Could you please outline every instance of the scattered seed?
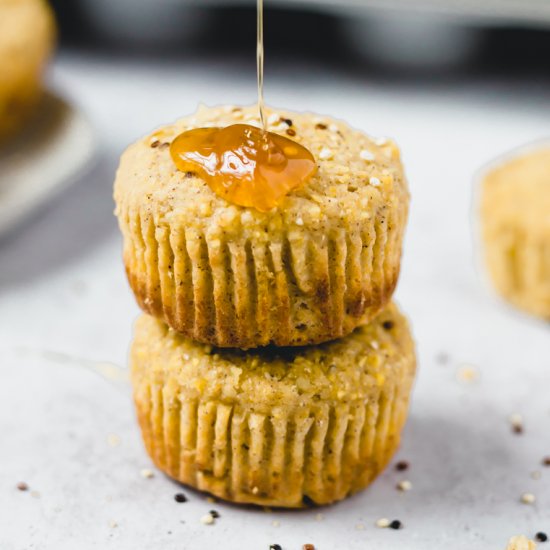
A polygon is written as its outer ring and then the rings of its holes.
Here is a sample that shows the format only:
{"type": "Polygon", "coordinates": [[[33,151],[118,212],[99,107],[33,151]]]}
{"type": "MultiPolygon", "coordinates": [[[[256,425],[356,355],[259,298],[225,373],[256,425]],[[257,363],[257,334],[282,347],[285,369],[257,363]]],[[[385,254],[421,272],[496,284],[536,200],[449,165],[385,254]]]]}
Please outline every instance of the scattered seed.
{"type": "Polygon", "coordinates": [[[359,154],[360,158],[367,161],[373,161],[375,158],[375,156],[371,151],[364,149],[365,150],[361,150],[359,154]]]}
{"type": "Polygon", "coordinates": [[[518,435],[522,434],[524,430],[522,426],[513,426],[512,430],[513,432],[514,433],[518,435]]]}
{"type": "Polygon", "coordinates": [[[376,521],[375,525],[380,528],[387,528],[390,526],[391,522],[388,518],[381,518],[376,521]]]}
{"type": "Polygon", "coordinates": [[[325,130],[327,129],[327,125],[323,123],[317,123],[315,127],[316,129],[321,130],[325,130]]]}
{"type": "Polygon", "coordinates": [[[515,414],[510,415],[509,420],[513,433],[518,434],[519,434],[523,433],[524,429],[523,422],[523,417],[518,413],[513,413],[515,414]]]}
{"type": "Polygon", "coordinates": [[[464,365],[458,368],[457,375],[457,379],[462,382],[467,383],[471,383],[475,381],[479,378],[479,374],[477,369],[473,366],[469,365],[464,365]]]}
{"type": "Polygon", "coordinates": [[[187,497],[182,493],[178,493],[174,495],[174,500],[179,503],[182,503],[187,502],[187,497]]]}
{"type": "Polygon", "coordinates": [[[535,540],[539,542],[545,542],[548,540],[548,536],[546,533],[542,532],[537,532],[535,536],[535,540]]]}
{"type": "Polygon", "coordinates": [[[395,468],[398,471],[404,471],[408,469],[409,467],[409,463],[405,460],[401,460],[396,463],[395,468]]]}
{"type": "Polygon", "coordinates": [[[118,446],[120,444],[120,440],[121,441],[119,436],[115,434],[109,434],[107,438],[107,443],[108,441],[109,446],[114,447],[118,446]]]}
{"type": "Polygon", "coordinates": [[[321,513],[317,513],[315,517],[316,521],[322,521],[324,519],[324,515],[321,513]]]}
{"type": "Polygon", "coordinates": [[[389,331],[390,330],[394,327],[394,322],[390,320],[386,320],[388,321],[384,321],[382,325],[384,329],[389,331]]]}
{"type": "Polygon", "coordinates": [[[506,550],[535,550],[536,546],[535,542],[531,540],[524,536],[513,536],[509,541],[506,550]]]}
{"type": "Polygon", "coordinates": [[[160,141],[158,139],[154,139],[150,144],[151,149],[152,148],[156,148],[160,145],[160,141]]]}
{"type": "Polygon", "coordinates": [[[273,520],[271,524],[272,524],[273,527],[278,527],[280,526],[280,522],[277,520],[273,520]]]}
{"type": "Polygon", "coordinates": [[[315,548],[313,544],[304,544],[302,548],[304,550],[315,550],[315,548]]]}
{"type": "Polygon", "coordinates": [[[23,482],[19,482],[16,486],[16,488],[20,491],[28,491],[29,487],[27,483],[23,482]]]}
{"type": "Polygon", "coordinates": [[[396,488],[401,491],[404,492],[410,491],[412,488],[412,484],[411,482],[407,480],[403,480],[397,484],[396,488]]]}
{"type": "Polygon", "coordinates": [[[371,177],[369,181],[370,185],[377,187],[381,185],[381,182],[379,178],[375,177],[371,177]]]}
{"type": "Polygon", "coordinates": [[[35,491],[31,491],[30,495],[34,498],[40,499],[39,498],[41,497],[41,493],[39,491],[33,490],[35,491]]]}
{"type": "Polygon", "coordinates": [[[220,518],[220,514],[215,510],[210,510],[209,512],[211,516],[215,519],[216,519],[220,518]]]}
{"type": "Polygon", "coordinates": [[[322,148],[319,154],[319,158],[323,160],[328,160],[332,158],[333,156],[333,152],[329,149],[325,147],[323,148],[322,148]]]}
{"type": "Polygon", "coordinates": [[[534,504],[536,500],[536,497],[531,493],[524,493],[521,497],[521,502],[525,504],[534,504]]]}
{"type": "Polygon", "coordinates": [[[149,479],[154,477],[154,473],[152,470],[145,468],[140,471],[141,476],[145,478],[149,479]]]}
{"type": "Polygon", "coordinates": [[[269,550],[282,550],[282,547],[278,544],[272,544],[269,546],[269,550]]]}
{"type": "Polygon", "coordinates": [[[289,127],[286,131],[286,134],[292,137],[295,136],[296,136],[296,131],[294,129],[290,128],[289,127]]]}
{"type": "Polygon", "coordinates": [[[402,528],[402,524],[400,520],[392,520],[388,527],[391,529],[396,530],[398,530],[402,528]]]}
{"type": "Polygon", "coordinates": [[[201,523],[205,525],[210,525],[214,523],[214,517],[209,513],[204,515],[200,518],[201,523]]]}
{"type": "Polygon", "coordinates": [[[549,467],[550,467],[550,456],[546,456],[548,457],[543,458],[542,463],[544,466],[549,467]]]}

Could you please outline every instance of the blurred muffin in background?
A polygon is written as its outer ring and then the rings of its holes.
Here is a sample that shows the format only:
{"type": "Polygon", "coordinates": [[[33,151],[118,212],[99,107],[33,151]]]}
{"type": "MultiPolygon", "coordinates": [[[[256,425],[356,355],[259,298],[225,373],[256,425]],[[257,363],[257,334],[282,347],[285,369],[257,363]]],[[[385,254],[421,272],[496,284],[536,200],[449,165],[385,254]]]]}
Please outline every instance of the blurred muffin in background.
{"type": "Polygon", "coordinates": [[[517,307],[534,315],[550,320],[550,147],[546,146],[520,153],[493,168],[484,176],[481,193],[481,217],[486,264],[493,283],[500,294],[517,307]]]}
{"type": "Polygon", "coordinates": [[[44,0],[0,0],[0,140],[4,140],[19,129],[40,99],[42,91],[41,81],[43,70],[52,52],[55,40],[55,24],[52,11],[44,0]]]}

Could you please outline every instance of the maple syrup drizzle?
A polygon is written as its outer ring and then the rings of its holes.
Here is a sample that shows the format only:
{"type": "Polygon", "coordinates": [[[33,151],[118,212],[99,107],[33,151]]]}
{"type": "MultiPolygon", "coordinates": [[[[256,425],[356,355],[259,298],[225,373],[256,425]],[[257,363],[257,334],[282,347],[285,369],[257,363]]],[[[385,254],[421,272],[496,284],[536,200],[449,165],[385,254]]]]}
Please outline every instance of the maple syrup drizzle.
{"type": "Polygon", "coordinates": [[[288,192],[304,183],[314,172],[316,167],[314,158],[306,148],[287,138],[249,125],[237,124],[222,128],[201,128],[180,134],[171,145],[171,155],[178,169],[184,172],[198,172],[214,192],[234,204],[253,207],[261,211],[269,210],[278,204],[288,192]]]}
{"type": "Polygon", "coordinates": [[[253,207],[261,211],[267,211],[278,205],[289,192],[305,183],[316,171],[315,159],[309,150],[292,140],[266,130],[263,91],[264,53],[263,32],[263,0],[257,0],[257,68],[258,108],[261,128],[245,124],[236,124],[221,128],[197,128],[184,132],[176,137],[170,147],[170,154],[176,166],[180,171],[188,173],[198,173],[215,193],[231,203],[242,206],[253,207]]]}
{"type": "Polygon", "coordinates": [[[257,77],[258,99],[258,107],[261,125],[264,130],[266,130],[266,124],[264,110],[263,79],[264,81],[264,49],[263,26],[263,0],[257,0],[257,77]]]}

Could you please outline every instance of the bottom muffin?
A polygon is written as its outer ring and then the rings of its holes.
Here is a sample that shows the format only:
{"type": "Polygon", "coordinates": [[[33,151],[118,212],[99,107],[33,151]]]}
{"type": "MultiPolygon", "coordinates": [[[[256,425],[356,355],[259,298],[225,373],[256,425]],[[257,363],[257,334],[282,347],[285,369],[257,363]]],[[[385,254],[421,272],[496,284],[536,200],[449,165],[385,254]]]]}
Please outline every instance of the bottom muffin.
{"type": "Polygon", "coordinates": [[[406,321],[393,303],[372,322],[342,339],[317,346],[297,348],[267,348],[247,351],[220,349],[186,339],[162,322],[145,315],[138,320],[131,352],[132,381],[137,412],[146,448],[156,465],[173,478],[198,489],[233,502],[286,507],[301,507],[304,503],[329,504],[366,487],[386,465],[397,448],[405,421],[415,370],[414,344],[406,321]]]}

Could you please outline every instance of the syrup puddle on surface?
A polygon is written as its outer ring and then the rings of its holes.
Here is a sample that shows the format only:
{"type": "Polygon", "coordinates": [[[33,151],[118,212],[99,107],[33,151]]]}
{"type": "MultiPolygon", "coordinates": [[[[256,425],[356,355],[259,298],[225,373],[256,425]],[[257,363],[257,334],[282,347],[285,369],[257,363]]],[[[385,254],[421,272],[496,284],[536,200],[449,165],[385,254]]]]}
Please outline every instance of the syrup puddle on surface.
{"type": "Polygon", "coordinates": [[[267,211],[278,205],[289,192],[305,183],[316,171],[315,159],[308,149],[292,140],[266,130],[266,124],[263,91],[264,69],[263,12],[263,0],[257,0],[257,69],[258,109],[261,128],[244,124],[237,124],[222,128],[198,128],[187,131],[176,137],[170,147],[171,156],[177,168],[183,172],[196,172],[203,178],[214,192],[229,202],[240,206],[253,207],[260,211],[267,211]]]}

